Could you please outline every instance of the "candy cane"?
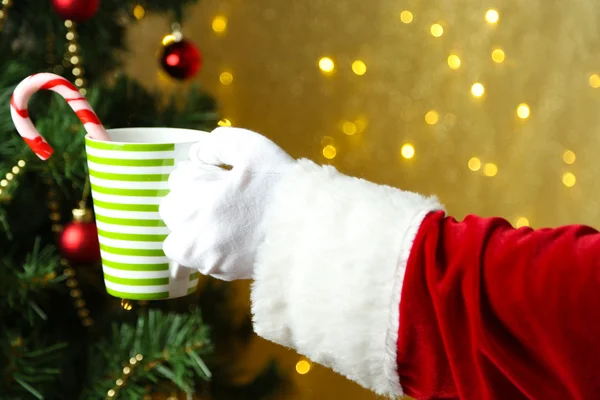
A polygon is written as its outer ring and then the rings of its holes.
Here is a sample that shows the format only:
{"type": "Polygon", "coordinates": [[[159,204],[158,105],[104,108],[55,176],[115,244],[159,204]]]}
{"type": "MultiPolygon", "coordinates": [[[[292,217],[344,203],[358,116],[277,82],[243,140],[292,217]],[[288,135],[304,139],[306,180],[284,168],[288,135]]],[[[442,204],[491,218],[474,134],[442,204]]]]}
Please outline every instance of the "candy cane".
{"type": "Polygon", "coordinates": [[[32,95],[39,90],[51,90],[61,95],[69,104],[83,124],[90,137],[99,140],[110,140],[109,136],[90,105],[76,87],[63,77],[49,73],[38,73],[30,76],[23,80],[14,90],[10,104],[12,120],[17,130],[31,149],[43,160],[47,160],[53,154],[53,149],[40,134],[34,126],[29,117],[27,106],[32,95]]]}

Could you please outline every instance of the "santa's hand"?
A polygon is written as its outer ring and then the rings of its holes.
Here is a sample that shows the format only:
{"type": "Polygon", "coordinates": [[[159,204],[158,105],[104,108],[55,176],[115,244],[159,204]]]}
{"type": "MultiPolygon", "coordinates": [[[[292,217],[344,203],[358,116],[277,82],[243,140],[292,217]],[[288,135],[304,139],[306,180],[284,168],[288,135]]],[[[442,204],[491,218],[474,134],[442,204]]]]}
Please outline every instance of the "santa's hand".
{"type": "Polygon", "coordinates": [[[203,274],[224,280],[248,279],[252,277],[255,254],[264,237],[263,220],[274,188],[282,176],[295,161],[271,140],[253,132],[236,128],[218,128],[190,149],[190,161],[176,167],[169,179],[169,193],[160,205],[160,215],[171,231],[164,243],[164,250],[167,257],[186,267],[197,269],[203,274]]]}

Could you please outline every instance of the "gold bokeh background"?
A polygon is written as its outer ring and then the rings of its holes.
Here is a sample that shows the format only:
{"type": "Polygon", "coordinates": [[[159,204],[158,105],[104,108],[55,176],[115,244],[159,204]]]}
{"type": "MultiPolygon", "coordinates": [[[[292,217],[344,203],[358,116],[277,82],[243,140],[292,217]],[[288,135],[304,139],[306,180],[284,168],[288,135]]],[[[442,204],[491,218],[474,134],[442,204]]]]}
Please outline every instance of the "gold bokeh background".
{"type": "MultiPolygon", "coordinates": [[[[470,213],[503,216],[515,224],[539,227],[576,223],[598,226],[599,121],[600,67],[599,5],[591,0],[552,2],[538,0],[425,2],[417,0],[332,1],[320,0],[275,1],[205,0],[188,10],[188,19],[182,22],[183,35],[197,44],[204,56],[204,67],[195,79],[218,98],[223,116],[236,126],[257,130],[274,140],[295,157],[306,157],[320,163],[331,163],[345,173],[408,190],[439,196],[451,215],[461,218],[470,213]],[[329,57],[335,66],[329,73],[319,69],[319,59],[329,57]],[[359,59],[367,68],[363,75],[354,72],[352,66],[359,59]]],[[[295,379],[297,390],[292,399],[374,399],[372,394],[315,364],[307,375],[294,373],[300,355],[257,339],[244,361],[257,368],[274,354],[295,379]]],[[[170,21],[163,16],[146,15],[130,33],[131,54],[127,56],[126,72],[164,93],[184,93],[190,85],[170,80],[160,69],[156,60],[162,37],[170,32],[170,21]]],[[[240,296],[247,307],[247,291],[240,296]]],[[[354,68],[362,73],[360,62],[354,68]]]]}

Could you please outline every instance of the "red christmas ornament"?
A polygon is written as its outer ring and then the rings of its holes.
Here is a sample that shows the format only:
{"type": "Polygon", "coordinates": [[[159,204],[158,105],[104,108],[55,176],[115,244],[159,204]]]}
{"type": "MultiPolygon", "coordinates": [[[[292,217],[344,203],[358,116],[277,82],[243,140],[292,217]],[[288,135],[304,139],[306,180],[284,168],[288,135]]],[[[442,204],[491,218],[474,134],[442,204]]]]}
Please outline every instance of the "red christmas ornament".
{"type": "Polygon", "coordinates": [[[54,9],[62,18],[66,20],[68,19],[77,22],[82,22],[94,16],[98,9],[100,0],[51,0],[54,9]]]}
{"type": "Polygon", "coordinates": [[[184,80],[193,77],[200,69],[202,65],[202,58],[200,52],[192,42],[183,39],[179,41],[175,41],[165,45],[161,60],[161,64],[166,73],[175,79],[184,80]]]}
{"type": "Polygon", "coordinates": [[[62,255],[69,261],[73,263],[92,263],[100,260],[100,249],[97,229],[92,217],[92,210],[84,209],[75,209],[73,212],[74,221],[65,226],[60,238],[59,244],[62,255]]]}

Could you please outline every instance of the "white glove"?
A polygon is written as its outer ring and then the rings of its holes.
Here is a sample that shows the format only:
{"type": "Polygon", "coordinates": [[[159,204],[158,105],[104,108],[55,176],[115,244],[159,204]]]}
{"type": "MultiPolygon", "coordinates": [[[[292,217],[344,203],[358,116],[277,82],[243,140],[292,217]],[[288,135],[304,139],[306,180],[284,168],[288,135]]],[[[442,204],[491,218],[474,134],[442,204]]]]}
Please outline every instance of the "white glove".
{"type": "Polygon", "coordinates": [[[169,181],[170,192],[162,201],[159,214],[171,231],[164,243],[164,251],[167,257],[183,266],[198,269],[200,273],[227,281],[252,278],[256,251],[264,239],[263,221],[274,188],[294,160],[273,142],[256,133],[238,128],[217,128],[190,149],[190,162],[183,163],[172,172],[169,181]],[[232,167],[227,170],[223,165],[232,167]]]}

